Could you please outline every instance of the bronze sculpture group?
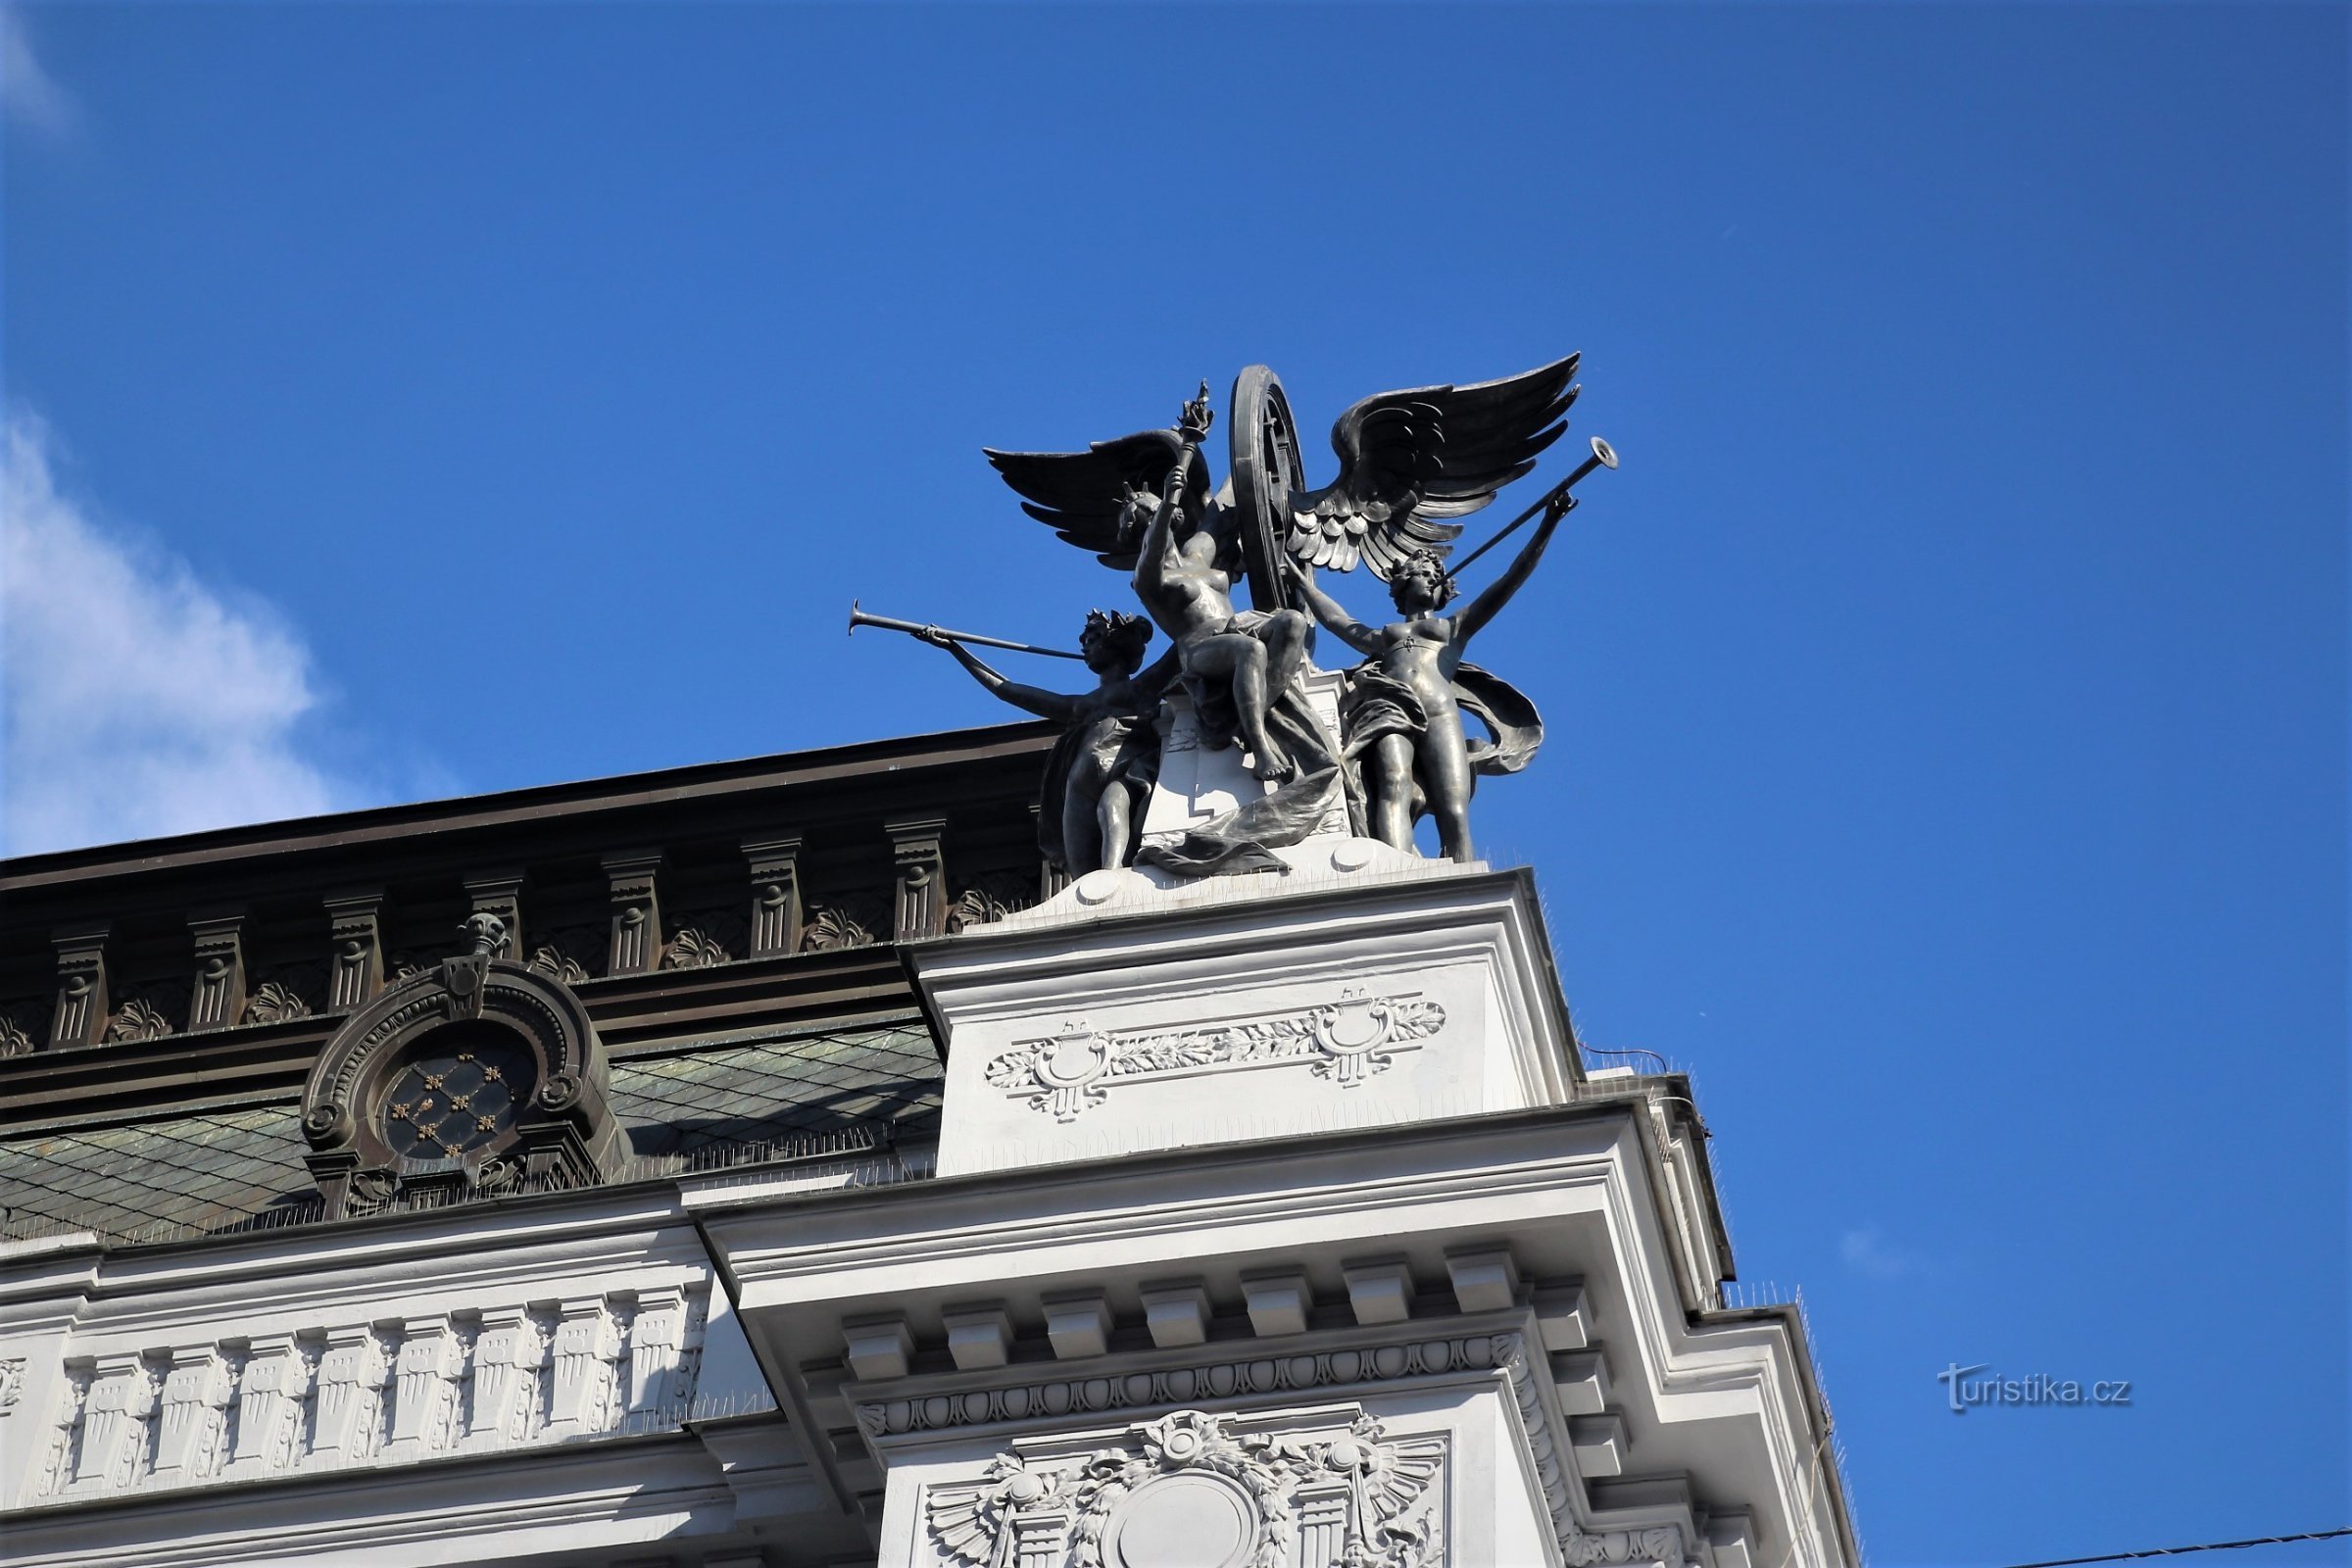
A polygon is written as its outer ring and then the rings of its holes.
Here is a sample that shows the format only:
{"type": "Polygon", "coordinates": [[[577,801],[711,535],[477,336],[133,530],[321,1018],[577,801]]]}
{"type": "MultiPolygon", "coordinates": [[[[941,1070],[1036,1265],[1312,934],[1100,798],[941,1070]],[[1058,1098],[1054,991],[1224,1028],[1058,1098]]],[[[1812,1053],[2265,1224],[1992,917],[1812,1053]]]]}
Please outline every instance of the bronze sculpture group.
{"type": "Polygon", "coordinates": [[[1263,366],[1245,369],[1234,388],[1229,476],[1212,494],[1201,448],[1214,419],[1205,383],[1172,429],[1139,432],[1073,453],[986,453],[1030,514],[1130,577],[1145,615],[1098,610],[1088,614],[1078,656],[853,612],[852,623],[894,626],[949,651],[991,693],[1063,727],[1049,763],[1039,836],[1047,857],[1073,876],[1141,859],[1189,875],[1274,865],[1271,850],[1298,841],[1343,801],[1353,831],[1411,853],[1418,818],[1434,817],[1442,855],[1458,861],[1474,856],[1468,810],[1477,775],[1520,770],[1543,740],[1540,716],[1522,693],[1463,658],[1467,645],[1527,581],[1575,500],[1569,489],[1596,465],[1616,466],[1606,445],[1469,559],[1540,514],[1536,529],[1493,582],[1451,612],[1459,567],[1446,564],[1462,516],[1487,505],[1564,432],[1578,360],[1573,356],[1514,378],[1381,394],[1348,408],[1332,429],[1341,474],[1320,490],[1305,486],[1295,427],[1279,382],[1263,366]],[[1242,746],[1248,769],[1269,792],[1173,845],[1138,846],[1146,803],[1159,770],[1160,708],[1175,688],[1189,698],[1202,746],[1242,746]],[[1099,680],[1093,691],[1068,695],[1010,681],[970,652],[967,642],[1083,659],[1099,680]],[[1304,683],[1316,624],[1363,657],[1342,677],[1336,734],[1309,703],[1304,683]],[[1378,625],[1358,621],[1316,578],[1361,564],[1388,584],[1397,618],[1378,625]],[[1173,645],[1147,668],[1144,656],[1154,622],[1173,645]],[[1237,609],[1233,592],[1246,582],[1251,608],[1237,609]]]}

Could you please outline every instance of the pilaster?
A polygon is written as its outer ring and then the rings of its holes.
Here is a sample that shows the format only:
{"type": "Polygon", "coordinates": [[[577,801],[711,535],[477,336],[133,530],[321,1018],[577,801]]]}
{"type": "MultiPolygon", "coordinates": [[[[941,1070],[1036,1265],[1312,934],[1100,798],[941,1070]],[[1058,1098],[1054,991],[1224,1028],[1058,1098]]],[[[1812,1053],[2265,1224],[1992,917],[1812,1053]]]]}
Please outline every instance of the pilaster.
{"type": "Polygon", "coordinates": [[[196,972],[189,1007],[188,1032],[232,1027],[240,1021],[245,1002],[247,975],[241,936],[246,914],[241,908],[191,918],[188,923],[194,942],[196,972]]]}
{"type": "Polygon", "coordinates": [[[605,857],[602,863],[609,880],[612,904],[612,931],[608,975],[643,973],[659,967],[662,944],[657,873],[662,857],[656,851],[636,851],[605,857]]]}
{"type": "Polygon", "coordinates": [[[395,1459],[420,1457],[444,1446],[451,1401],[462,1363],[462,1352],[451,1318],[441,1314],[408,1320],[394,1364],[393,1408],[386,1457],[395,1459]]]}
{"type": "Polygon", "coordinates": [[[52,936],[58,958],[58,991],[49,1045],[53,1048],[92,1045],[104,1036],[110,1004],[104,947],[112,927],[104,921],[60,928],[52,936]]]}
{"type": "Polygon", "coordinates": [[[325,1351],[318,1366],[313,1453],[325,1456],[328,1462],[361,1460],[371,1456],[383,1392],[390,1378],[390,1363],[372,1327],[357,1326],[331,1329],[327,1332],[325,1351]]]}
{"type": "Polygon", "coordinates": [[[555,1332],[554,1366],[548,1420],[549,1433],[559,1436],[596,1433],[604,1430],[612,1409],[614,1389],[613,1369],[620,1352],[620,1338],[602,1296],[564,1300],[555,1332]]]}
{"type": "Polygon", "coordinates": [[[153,1476],[157,1485],[172,1485],[200,1478],[220,1463],[217,1446],[223,1434],[226,1409],[230,1401],[230,1380],[219,1354],[210,1347],[194,1347],[172,1350],[164,1379],[153,1476]]]}
{"type": "Polygon", "coordinates": [[[803,840],[798,834],[744,842],[741,848],[749,860],[752,891],[749,956],[756,958],[784,956],[797,952],[801,936],[802,910],[799,862],[803,840]]]}
{"type": "Polygon", "coordinates": [[[384,897],[382,889],[351,890],[323,900],[329,917],[332,954],[329,999],[329,1009],[348,1012],[362,1006],[380,990],[382,982],[382,958],[379,918],[384,897]]]}
{"type": "Polygon", "coordinates": [[[227,1471],[233,1477],[257,1477],[284,1468],[301,1405],[309,1390],[311,1367],[292,1334],[279,1334],[253,1340],[239,1386],[238,1423],[234,1445],[227,1458],[227,1471]]]}
{"type": "Polygon", "coordinates": [[[946,822],[944,816],[887,821],[884,828],[892,841],[895,896],[895,940],[902,942],[915,941],[944,934],[948,915],[943,847],[946,822]]]}

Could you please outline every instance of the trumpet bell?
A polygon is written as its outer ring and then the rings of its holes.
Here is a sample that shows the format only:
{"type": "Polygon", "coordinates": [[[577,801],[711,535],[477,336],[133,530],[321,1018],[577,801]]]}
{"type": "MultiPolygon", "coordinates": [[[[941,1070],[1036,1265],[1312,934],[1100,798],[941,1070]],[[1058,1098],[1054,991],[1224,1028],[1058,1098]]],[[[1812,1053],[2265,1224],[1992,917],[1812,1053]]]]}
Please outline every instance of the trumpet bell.
{"type": "Polygon", "coordinates": [[[1607,442],[1599,437],[1595,436],[1591,438],[1591,448],[1593,458],[1605,467],[1614,470],[1619,466],[1617,455],[1607,442]]]}

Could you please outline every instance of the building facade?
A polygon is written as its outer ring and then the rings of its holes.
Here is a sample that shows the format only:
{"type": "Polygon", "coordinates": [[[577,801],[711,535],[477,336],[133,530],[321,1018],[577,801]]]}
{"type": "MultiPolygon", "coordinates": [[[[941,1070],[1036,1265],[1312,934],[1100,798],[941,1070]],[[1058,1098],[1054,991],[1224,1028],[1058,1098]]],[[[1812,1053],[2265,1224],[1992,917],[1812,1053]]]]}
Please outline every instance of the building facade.
{"type": "Polygon", "coordinates": [[[545,1567],[1306,1568],[1609,1563],[1785,1568],[1857,1561],[1807,1338],[1793,1306],[1731,1304],[1732,1256],[1688,1079],[1589,1061],[1577,1044],[1529,873],[1417,858],[1329,824],[1251,874],[1199,878],[1101,869],[1065,887],[1037,854],[1036,783],[1054,736],[1022,724],[20,859],[0,865],[0,1555],[11,1568],[528,1563],[545,1567]]]}

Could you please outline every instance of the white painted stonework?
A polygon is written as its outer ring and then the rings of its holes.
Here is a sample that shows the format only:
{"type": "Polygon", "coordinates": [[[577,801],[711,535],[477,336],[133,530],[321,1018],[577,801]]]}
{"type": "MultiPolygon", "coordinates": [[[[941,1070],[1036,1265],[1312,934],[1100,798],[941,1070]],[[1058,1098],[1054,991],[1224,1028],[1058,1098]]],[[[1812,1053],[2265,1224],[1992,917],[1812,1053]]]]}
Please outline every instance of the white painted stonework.
{"type": "MultiPolygon", "coordinates": [[[[411,1476],[426,1491],[478,1484],[487,1466],[514,1479],[573,1474],[587,1448],[656,1443],[667,1469],[704,1472],[687,1516],[730,1495],[725,1458],[690,1434],[706,1422],[721,1439],[774,1424],[776,1404],[693,1227],[676,1205],[639,1200],[616,1212],[581,1215],[470,1214],[466,1241],[352,1227],[301,1237],[268,1236],[150,1257],[113,1256],[72,1239],[18,1246],[0,1257],[0,1356],[23,1367],[21,1397],[0,1418],[0,1474],[11,1523],[0,1535],[0,1561],[56,1564],[310,1561],[356,1520],[290,1517],[268,1500],[290,1483],[340,1481],[376,1493],[411,1476]],[[116,1516],[126,1503],[183,1523],[220,1516],[214,1495],[271,1529],[233,1529],[209,1552],[173,1528],[151,1545],[116,1516]]],[[[396,1531],[374,1546],[343,1541],[336,1561],[423,1561],[396,1531]]],[[[461,1509],[435,1533],[468,1534],[461,1509]]],[[[495,1514],[475,1525],[503,1535],[513,1521],[495,1514]]]]}
{"type": "MultiPolygon", "coordinates": [[[[1250,801],[1262,798],[1272,788],[1250,773],[1250,756],[1240,745],[1212,749],[1201,743],[1195,706],[1180,686],[1164,696],[1156,723],[1160,739],[1160,763],[1155,786],[1146,806],[1141,831],[1144,843],[1168,843],[1250,801]]],[[[1309,706],[1332,737],[1342,734],[1338,699],[1341,673],[1308,667],[1302,679],[1309,706]]],[[[1318,830],[1320,836],[1344,836],[1347,831],[1345,806],[1335,806],[1318,830]]]]}
{"type": "Polygon", "coordinates": [[[174,1246],[106,1250],[69,1240],[0,1252],[0,1566],[190,1568],[213,1564],[531,1564],[541,1568],[1848,1568],[1856,1561],[1809,1351],[1793,1308],[1726,1309],[1730,1254],[1686,1080],[1584,1074],[1528,875],[1446,864],[1330,833],[1282,853],[1287,870],[1179,884],[1155,872],[1090,877],[1035,911],[905,952],[947,1060],[940,1142],[830,1166],[768,1165],[174,1246]]]}
{"type": "MultiPolygon", "coordinates": [[[[1368,859],[1354,871],[1261,873],[1164,890],[1141,885],[1090,906],[1084,882],[1045,908],[976,936],[915,947],[908,956],[926,1003],[947,1038],[949,1086],[939,1161],[942,1175],[1256,1137],[1371,1126],[1566,1102],[1579,1071],[1548,974],[1548,947],[1525,877],[1418,860],[1391,868],[1368,859]]],[[[1326,857],[1360,841],[1312,839],[1300,851],[1326,857]]]]}

